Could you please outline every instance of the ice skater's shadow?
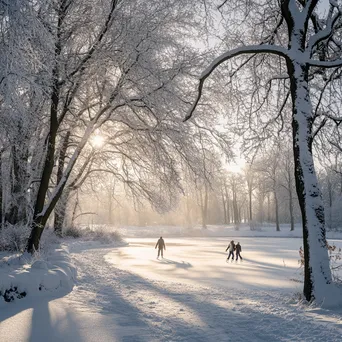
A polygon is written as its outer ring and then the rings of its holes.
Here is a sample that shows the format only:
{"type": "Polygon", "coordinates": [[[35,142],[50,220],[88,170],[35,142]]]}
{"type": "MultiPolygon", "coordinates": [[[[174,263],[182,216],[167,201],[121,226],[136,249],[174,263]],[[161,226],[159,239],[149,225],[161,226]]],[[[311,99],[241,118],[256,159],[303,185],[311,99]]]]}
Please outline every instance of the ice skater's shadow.
{"type": "MultiPolygon", "coordinates": [[[[165,258],[160,258],[158,262],[161,263],[165,264],[174,265],[175,267],[182,268],[186,269],[189,268],[193,267],[191,263],[183,261],[179,262],[165,258]]],[[[157,262],[156,260],[155,262],[157,262]]]]}

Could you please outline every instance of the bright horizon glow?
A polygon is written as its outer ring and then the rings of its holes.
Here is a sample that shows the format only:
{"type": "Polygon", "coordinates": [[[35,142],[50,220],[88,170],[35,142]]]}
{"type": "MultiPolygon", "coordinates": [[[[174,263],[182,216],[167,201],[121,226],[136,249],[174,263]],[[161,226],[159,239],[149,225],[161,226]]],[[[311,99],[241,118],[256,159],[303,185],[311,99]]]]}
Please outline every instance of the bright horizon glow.
{"type": "Polygon", "coordinates": [[[236,158],[236,160],[232,162],[227,164],[225,167],[226,170],[233,173],[237,174],[242,172],[245,166],[246,162],[244,159],[240,158],[236,158]]]}

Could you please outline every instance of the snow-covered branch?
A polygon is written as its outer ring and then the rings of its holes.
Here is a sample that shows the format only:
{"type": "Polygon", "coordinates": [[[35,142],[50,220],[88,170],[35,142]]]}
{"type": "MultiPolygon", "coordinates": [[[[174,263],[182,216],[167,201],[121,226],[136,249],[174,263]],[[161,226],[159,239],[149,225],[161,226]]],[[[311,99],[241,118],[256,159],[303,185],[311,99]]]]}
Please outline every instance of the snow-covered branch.
{"type": "Polygon", "coordinates": [[[311,66],[325,68],[334,68],[341,67],[342,65],[342,59],[340,59],[329,61],[322,61],[310,59],[306,62],[311,66]]]}
{"type": "Polygon", "coordinates": [[[217,67],[228,60],[241,55],[248,54],[256,54],[267,53],[277,55],[285,58],[289,58],[288,53],[286,49],[282,47],[265,44],[265,45],[254,45],[240,47],[229,51],[224,53],[215,59],[203,72],[200,77],[197,92],[197,96],[194,102],[184,120],[185,121],[189,120],[197,106],[198,103],[201,98],[204,84],[205,81],[217,67]]]}
{"type": "Polygon", "coordinates": [[[336,122],[341,122],[342,120],[342,116],[338,117],[339,116],[335,116],[327,113],[324,113],[324,116],[336,122]]]}
{"type": "Polygon", "coordinates": [[[311,54],[312,54],[313,50],[314,47],[324,40],[329,38],[332,34],[333,33],[333,29],[337,21],[341,16],[341,11],[339,7],[331,6],[329,12],[325,28],[322,30],[318,31],[315,35],[311,36],[308,43],[308,47],[307,47],[311,54]],[[336,7],[338,12],[333,15],[333,12],[336,7]]]}

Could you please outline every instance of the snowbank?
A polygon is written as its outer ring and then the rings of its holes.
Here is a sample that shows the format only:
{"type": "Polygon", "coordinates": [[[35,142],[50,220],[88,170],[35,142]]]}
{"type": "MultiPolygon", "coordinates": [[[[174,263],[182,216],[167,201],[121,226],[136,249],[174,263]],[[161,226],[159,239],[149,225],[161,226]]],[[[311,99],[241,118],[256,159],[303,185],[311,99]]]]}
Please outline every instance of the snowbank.
{"type": "Polygon", "coordinates": [[[68,292],[72,290],[76,276],[76,270],[71,261],[68,250],[65,246],[59,246],[45,254],[43,260],[37,260],[29,254],[11,255],[0,252],[0,305],[4,305],[4,302],[8,302],[28,296],[34,296],[42,293],[59,291],[68,292]]]}

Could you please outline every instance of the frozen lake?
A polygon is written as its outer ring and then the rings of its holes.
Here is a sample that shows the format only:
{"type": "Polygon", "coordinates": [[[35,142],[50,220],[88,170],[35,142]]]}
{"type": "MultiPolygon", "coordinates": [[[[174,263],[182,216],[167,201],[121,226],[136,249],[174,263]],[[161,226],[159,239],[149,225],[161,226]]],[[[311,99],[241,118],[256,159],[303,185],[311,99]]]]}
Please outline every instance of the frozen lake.
{"type": "Polygon", "coordinates": [[[232,341],[237,342],[254,341],[258,342],[323,341],[341,342],[341,310],[325,310],[298,303],[298,295],[302,290],[302,277],[298,262],[299,257],[298,250],[302,242],[301,238],[274,238],[248,237],[234,238],[234,242],[241,241],[243,261],[226,262],[225,250],[230,239],[215,237],[197,238],[165,238],[166,248],[164,259],[156,260],[157,252],[154,248],[157,239],[143,238],[128,238],[129,245],[125,247],[115,247],[92,242],[78,241],[69,241],[71,256],[78,270],[78,279],[73,291],[61,298],[54,298],[47,293],[37,298],[25,298],[6,305],[7,309],[0,311],[0,334],[2,342],[93,342],[158,342],[167,341],[190,342],[221,342],[232,341]]]}
{"type": "Polygon", "coordinates": [[[242,247],[242,253],[243,261],[226,262],[226,254],[225,250],[229,242],[228,238],[165,238],[166,249],[163,259],[156,260],[157,253],[155,249],[156,239],[128,238],[129,246],[112,251],[105,256],[106,260],[117,267],[140,275],[146,278],[157,280],[192,283],[197,285],[216,286],[228,288],[250,288],[281,291],[294,291],[302,285],[292,280],[301,280],[301,272],[298,261],[299,257],[298,251],[303,239],[297,238],[234,238],[235,244],[238,240],[242,247]]]}

